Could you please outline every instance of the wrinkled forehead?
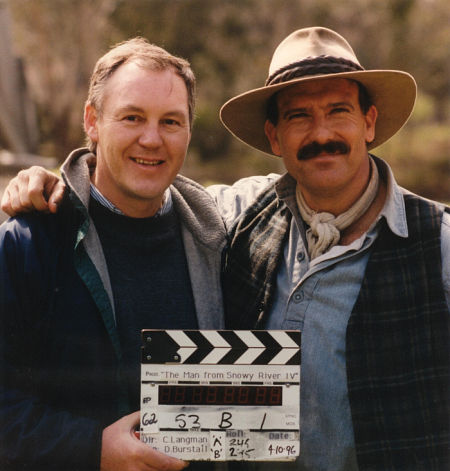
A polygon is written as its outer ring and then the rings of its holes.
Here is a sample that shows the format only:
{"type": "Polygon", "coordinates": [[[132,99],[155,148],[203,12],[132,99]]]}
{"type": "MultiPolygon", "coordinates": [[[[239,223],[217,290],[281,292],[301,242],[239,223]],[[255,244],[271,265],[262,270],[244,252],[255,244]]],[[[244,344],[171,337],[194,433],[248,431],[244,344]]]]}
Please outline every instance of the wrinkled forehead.
{"type": "Polygon", "coordinates": [[[156,69],[142,66],[135,62],[130,62],[120,66],[108,80],[104,86],[102,105],[106,106],[108,102],[113,102],[115,105],[126,102],[144,105],[146,102],[159,99],[164,100],[176,100],[181,105],[188,107],[188,96],[186,84],[183,80],[172,67],[156,69]]]}
{"type": "Polygon", "coordinates": [[[277,93],[277,102],[279,107],[285,106],[294,101],[313,102],[325,99],[333,100],[358,100],[358,86],[356,81],[343,78],[331,78],[329,79],[322,79],[311,81],[301,82],[285,88],[277,93]]]}

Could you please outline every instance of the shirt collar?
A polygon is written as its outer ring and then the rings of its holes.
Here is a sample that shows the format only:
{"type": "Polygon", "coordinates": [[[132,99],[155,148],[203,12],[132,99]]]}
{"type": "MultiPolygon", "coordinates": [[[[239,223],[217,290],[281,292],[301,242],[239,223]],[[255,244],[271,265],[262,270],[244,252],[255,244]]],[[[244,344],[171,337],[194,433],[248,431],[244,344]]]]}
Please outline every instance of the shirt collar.
{"type": "MultiPolygon", "coordinates": [[[[403,195],[406,190],[400,187],[395,180],[393,173],[389,165],[382,159],[372,155],[378,167],[380,173],[380,177],[386,182],[387,188],[386,200],[384,205],[377,218],[377,222],[384,217],[391,231],[396,235],[404,238],[408,237],[408,231],[405,207],[403,195]]],[[[283,201],[295,197],[295,193],[296,181],[292,176],[286,173],[277,181],[275,187],[278,198],[283,201]]]]}
{"type": "Polygon", "coordinates": [[[377,221],[384,217],[391,231],[399,237],[408,238],[408,231],[405,206],[403,194],[406,192],[397,183],[390,167],[385,161],[380,158],[373,156],[378,166],[380,174],[385,181],[387,186],[387,191],[385,204],[378,217],[377,221]]]}
{"type": "MultiPolygon", "coordinates": [[[[90,196],[105,207],[111,211],[117,214],[124,215],[124,213],[118,208],[101,193],[95,185],[91,181],[90,186],[90,196]]],[[[173,205],[171,193],[169,188],[167,188],[164,194],[163,203],[161,207],[153,217],[161,216],[167,214],[172,209],[173,205]]]]}

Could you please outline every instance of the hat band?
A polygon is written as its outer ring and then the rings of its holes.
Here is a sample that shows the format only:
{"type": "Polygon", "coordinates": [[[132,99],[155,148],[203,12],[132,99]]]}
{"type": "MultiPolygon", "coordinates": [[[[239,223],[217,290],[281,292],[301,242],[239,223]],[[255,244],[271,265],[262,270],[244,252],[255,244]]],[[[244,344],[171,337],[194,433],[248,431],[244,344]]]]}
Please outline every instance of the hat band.
{"type": "Polygon", "coordinates": [[[324,75],[338,73],[365,70],[360,65],[352,61],[345,59],[322,55],[317,57],[309,59],[305,59],[301,61],[290,64],[274,72],[266,81],[265,86],[267,86],[289,81],[290,80],[304,76],[317,75],[324,75]]]}

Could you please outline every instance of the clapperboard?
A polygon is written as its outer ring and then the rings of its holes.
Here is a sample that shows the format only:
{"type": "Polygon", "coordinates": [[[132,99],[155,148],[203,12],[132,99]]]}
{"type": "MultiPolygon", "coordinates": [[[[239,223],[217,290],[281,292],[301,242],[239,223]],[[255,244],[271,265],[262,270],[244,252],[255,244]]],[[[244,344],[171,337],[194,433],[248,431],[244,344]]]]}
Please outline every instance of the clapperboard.
{"type": "Polygon", "coordinates": [[[164,453],[185,460],[222,461],[235,460],[258,461],[293,461],[300,453],[299,433],[300,381],[300,345],[301,335],[300,331],[162,330],[142,330],[141,413],[140,436],[143,442],[164,453]]]}

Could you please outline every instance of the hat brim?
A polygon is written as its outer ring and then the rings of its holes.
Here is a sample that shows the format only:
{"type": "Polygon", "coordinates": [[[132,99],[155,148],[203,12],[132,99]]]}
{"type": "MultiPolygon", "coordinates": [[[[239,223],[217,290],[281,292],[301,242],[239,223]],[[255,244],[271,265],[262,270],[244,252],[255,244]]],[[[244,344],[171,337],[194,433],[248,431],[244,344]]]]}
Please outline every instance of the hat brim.
{"type": "Polygon", "coordinates": [[[380,145],[396,134],[407,121],[414,107],[417,89],[416,83],[413,77],[406,72],[393,70],[365,70],[359,71],[302,77],[285,82],[252,90],[232,98],[223,105],[220,111],[221,121],[230,132],[241,141],[267,154],[274,155],[264,131],[264,127],[267,116],[267,102],[272,95],[282,89],[299,83],[336,78],[344,78],[358,81],[366,87],[378,112],[375,131],[375,138],[367,147],[372,149],[380,145]]]}

